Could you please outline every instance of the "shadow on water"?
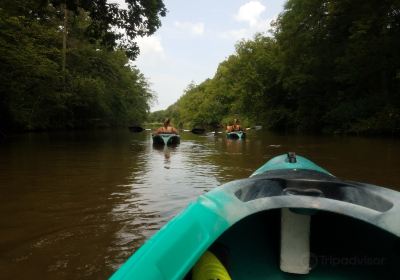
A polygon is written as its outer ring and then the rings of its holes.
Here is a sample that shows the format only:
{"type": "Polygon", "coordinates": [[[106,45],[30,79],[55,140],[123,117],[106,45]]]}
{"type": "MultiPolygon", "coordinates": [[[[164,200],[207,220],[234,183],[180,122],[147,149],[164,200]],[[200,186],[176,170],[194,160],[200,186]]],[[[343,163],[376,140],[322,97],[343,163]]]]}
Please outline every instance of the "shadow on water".
{"type": "Polygon", "coordinates": [[[257,168],[273,156],[291,151],[309,158],[339,177],[400,188],[400,144],[398,139],[390,139],[301,135],[283,135],[251,130],[245,140],[229,140],[222,134],[213,136],[184,133],[180,144],[175,147],[153,147],[150,133],[145,132],[134,134],[127,131],[105,131],[29,134],[9,137],[0,144],[0,273],[4,279],[38,278],[43,279],[91,279],[106,278],[120,265],[150,236],[189,203],[200,195],[223,183],[236,179],[247,177],[257,168]]]}

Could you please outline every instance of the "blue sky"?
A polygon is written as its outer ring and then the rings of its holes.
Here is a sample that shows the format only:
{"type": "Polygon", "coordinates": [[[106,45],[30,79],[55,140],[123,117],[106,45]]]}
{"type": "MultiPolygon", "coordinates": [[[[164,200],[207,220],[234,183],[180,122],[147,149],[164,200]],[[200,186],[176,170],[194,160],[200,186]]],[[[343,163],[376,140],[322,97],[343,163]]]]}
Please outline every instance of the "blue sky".
{"type": "MultiPolygon", "coordinates": [[[[191,81],[198,83],[213,77],[219,63],[234,53],[234,46],[237,41],[244,38],[252,38],[256,32],[266,32],[269,28],[269,23],[282,11],[285,0],[200,0],[196,1],[190,0],[163,0],[169,12],[166,17],[162,18],[162,25],[155,34],[150,37],[136,39],[142,52],[134,63],[150,82],[152,90],[157,94],[157,101],[152,107],[151,111],[165,109],[177,100],[191,81]]],[[[125,0],[109,0],[109,2],[123,3],[125,0]]]]}

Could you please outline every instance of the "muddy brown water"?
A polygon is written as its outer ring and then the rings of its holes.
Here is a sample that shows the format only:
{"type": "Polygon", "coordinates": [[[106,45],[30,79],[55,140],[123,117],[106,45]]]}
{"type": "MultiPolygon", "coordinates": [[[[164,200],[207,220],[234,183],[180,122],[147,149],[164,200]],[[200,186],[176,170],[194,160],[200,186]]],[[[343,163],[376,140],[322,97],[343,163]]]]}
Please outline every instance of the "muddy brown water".
{"type": "Polygon", "coordinates": [[[293,135],[281,135],[265,132],[250,132],[245,141],[227,140],[222,134],[217,136],[200,136],[182,132],[182,143],[174,148],[153,148],[149,132],[133,134],[125,130],[109,131],[100,131],[27,134],[9,137],[0,144],[0,279],[106,279],[151,235],[198,196],[222,184],[235,179],[247,177],[257,168],[272,157],[290,151],[307,157],[339,177],[376,184],[400,190],[400,139],[293,135]]]}

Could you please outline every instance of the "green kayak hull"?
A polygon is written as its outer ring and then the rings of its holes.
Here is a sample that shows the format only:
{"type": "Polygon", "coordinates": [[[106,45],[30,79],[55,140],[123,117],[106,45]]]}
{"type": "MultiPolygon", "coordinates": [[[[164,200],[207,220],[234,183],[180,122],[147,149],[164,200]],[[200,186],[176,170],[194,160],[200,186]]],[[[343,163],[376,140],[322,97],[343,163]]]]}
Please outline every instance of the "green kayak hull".
{"type": "Polygon", "coordinates": [[[176,145],[180,143],[180,136],[176,134],[154,134],[153,136],[152,134],[153,144],[156,145],[176,145]]]}
{"type": "Polygon", "coordinates": [[[200,197],[164,226],[138,250],[110,277],[114,280],[123,279],[191,279],[192,268],[206,251],[218,252],[232,279],[400,279],[397,266],[400,262],[400,193],[378,186],[347,181],[342,181],[306,158],[289,154],[273,158],[253,173],[250,178],[231,182],[216,188],[200,197]],[[310,271],[305,276],[284,272],[279,268],[281,212],[282,208],[305,213],[311,217],[311,246],[310,271]]]}

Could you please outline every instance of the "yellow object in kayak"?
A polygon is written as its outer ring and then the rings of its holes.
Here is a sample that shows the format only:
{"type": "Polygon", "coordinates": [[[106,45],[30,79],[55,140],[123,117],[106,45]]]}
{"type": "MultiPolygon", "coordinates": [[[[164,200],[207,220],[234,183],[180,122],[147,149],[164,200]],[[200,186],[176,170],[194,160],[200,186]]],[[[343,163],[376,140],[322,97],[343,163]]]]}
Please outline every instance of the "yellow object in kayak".
{"type": "Polygon", "coordinates": [[[194,280],[232,280],[224,266],[212,252],[206,251],[200,259],[196,264],[193,269],[192,278],[194,280]]]}

